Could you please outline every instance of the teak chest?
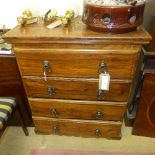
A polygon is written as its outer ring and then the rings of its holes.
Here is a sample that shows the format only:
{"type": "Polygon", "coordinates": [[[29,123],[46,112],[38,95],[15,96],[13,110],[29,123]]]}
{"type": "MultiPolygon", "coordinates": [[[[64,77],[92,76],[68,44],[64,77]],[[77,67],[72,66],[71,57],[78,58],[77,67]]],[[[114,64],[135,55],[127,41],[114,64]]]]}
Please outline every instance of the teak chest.
{"type": "Polygon", "coordinates": [[[115,139],[119,139],[121,136],[121,128],[124,115],[133,86],[133,82],[142,46],[149,43],[151,39],[150,35],[142,28],[134,32],[123,34],[117,34],[97,33],[90,30],[82,23],[80,17],[67,27],[60,26],[60,27],[53,29],[47,29],[41,20],[36,24],[28,25],[24,27],[18,26],[7,33],[4,37],[4,39],[13,45],[13,50],[15,54],[29,102],[31,108],[33,120],[35,125],[35,131],[39,133],[50,134],[67,135],[87,137],[102,137],[115,139]],[[110,84],[109,91],[99,91],[99,77],[100,71],[105,64],[106,66],[106,70],[110,75],[110,84]]]}

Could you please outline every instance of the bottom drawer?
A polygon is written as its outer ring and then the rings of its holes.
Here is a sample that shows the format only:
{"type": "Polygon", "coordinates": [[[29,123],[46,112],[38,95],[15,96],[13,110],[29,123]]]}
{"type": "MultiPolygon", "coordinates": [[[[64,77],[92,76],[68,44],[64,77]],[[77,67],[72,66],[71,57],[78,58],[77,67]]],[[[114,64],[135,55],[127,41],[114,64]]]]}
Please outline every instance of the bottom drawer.
{"type": "Polygon", "coordinates": [[[86,137],[103,137],[113,139],[120,139],[121,133],[121,122],[105,121],[90,121],[82,120],[64,119],[47,118],[41,117],[33,117],[34,122],[35,126],[35,130],[37,133],[52,134],[62,135],[86,137]]]}

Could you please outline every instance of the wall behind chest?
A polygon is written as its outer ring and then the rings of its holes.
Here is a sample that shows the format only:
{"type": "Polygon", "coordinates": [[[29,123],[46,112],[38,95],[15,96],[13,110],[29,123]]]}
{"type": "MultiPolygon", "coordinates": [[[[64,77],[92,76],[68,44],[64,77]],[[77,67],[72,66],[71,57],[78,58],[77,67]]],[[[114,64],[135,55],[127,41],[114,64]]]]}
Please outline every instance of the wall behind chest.
{"type": "MultiPolygon", "coordinates": [[[[16,26],[17,25],[16,18],[22,14],[23,10],[27,9],[31,9],[32,10],[34,15],[42,15],[46,13],[49,9],[55,8],[58,10],[58,14],[63,14],[67,8],[72,7],[74,7],[75,8],[77,13],[82,14],[83,6],[83,0],[43,0],[37,1],[39,0],[15,0],[9,1],[11,0],[6,0],[2,2],[0,2],[0,30],[4,24],[8,27],[6,28],[12,28],[16,26]]],[[[150,31],[151,27],[150,28],[152,16],[154,16],[155,15],[155,11],[154,9],[155,5],[155,1],[154,0],[150,0],[147,4],[145,9],[144,20],[144,26],[148,29],[146,30],[150,31]]]]}
{"type": "Polygon", "coordinates": [[[41,1],[35,0],[15,0],[9,1],[11,0],[6,0],[2,2],[0,2],[0,30],[4,24],[5,24],[7,28],[12,28],[16,26],[17,25],[17,21],[16,20],[18,16],[20,16],[25,9],[28,9],[32,11],[33,15],[41,16],[45,14],[49,9],[56,9],[59,15],[63,15],[66,10],[66,9],[73,8],[74,8],[77,14],[82,14],[83,2],[83,0],[45,0],[39,0],[41,1]]]}

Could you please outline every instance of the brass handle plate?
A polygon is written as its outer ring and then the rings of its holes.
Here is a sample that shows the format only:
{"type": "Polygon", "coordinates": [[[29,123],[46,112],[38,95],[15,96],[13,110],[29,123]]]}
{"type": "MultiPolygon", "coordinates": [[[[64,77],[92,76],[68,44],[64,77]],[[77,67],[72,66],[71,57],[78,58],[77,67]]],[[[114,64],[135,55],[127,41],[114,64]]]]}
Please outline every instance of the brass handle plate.
{"type": "Polygon", "coordinates": [[[99,130],[101,129],[97,129],[95,130],[95,134],[97,137],[101,137],[102,135],[101,131],[99,130]]]}
{"type": "Polygon", "coordinates": [[[51,111],[52,116],[54,117],[58,117],[58,113],[56,109],[54,108],[52,108],[51,111]]]}
{"type": "Polygon", "coordinates": [[[55,88],[54,88],[50,86],[48,86],[47,91],[49,96],[55,95],[56,93],[55,88]]]}
{"type": "Polygon", "coordinates": [[[108,67],[106,62],[105,61],[101,61],[99,64],[99,73],[107,73],[108,71],[108,67]]]}
{"type": "Polygon", "coordinates": [[[51,65],[48,60],[44,60],[43,63],[43,68],[44,72],[48,73],[49,72],[51,71],[51,65]]]}
{"type": "Polygon", "coordinates": [[[97,97],[99,101],[100,100],[104,99],[103,95],[104,97],[104,94],[105,91],[104,90],[99,90],[98,93],[97,97]]]}
{"type": "Polygon", "coordinates": [[[52,130],[54,134],[58,134],[59,132],[59,127],[56,125],[52,127],[52,130]]]}
{"type": "Polygon", "coordinates": [[[103,118],[103,113],[101,111],[97,111],[96,114],[96,118],[103,118]]]}

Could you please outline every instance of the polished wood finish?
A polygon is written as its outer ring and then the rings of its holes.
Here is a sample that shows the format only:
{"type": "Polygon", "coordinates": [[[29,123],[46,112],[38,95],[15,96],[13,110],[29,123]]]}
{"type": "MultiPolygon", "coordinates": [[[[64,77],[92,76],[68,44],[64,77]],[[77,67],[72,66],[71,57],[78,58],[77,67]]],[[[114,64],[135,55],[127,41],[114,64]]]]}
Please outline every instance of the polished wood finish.
{"type": "Polygon", "coordinates": [[[59,135],[68,135],[88,137],[96,137],[117,138],[121,138],[121,127],[126,106],[132,91],[135,74],[142,45],[149,43],[151,38],[147,32],[142,27],[138,30],[130,33],[113,35],[105,33],[97,33],[90,30],[82,23],[81,18],[77,18],[71,22],[71,24],[65,27],[61,26],[54,29],[47,29],[41,20],[36,24],[28,25],[24,27],[17,27],[3,36],[5,40],[13,44],[13,50],[17,58],[17,62],[20,70],[29,102],[31,107],[36,132],[41,132],[47,134],[53,133],[53,128],[56,133],[58,124],[60,128],[59,135]],[[98,85],[100,71],[100,62],[105,62],[107,66],[106,70],[104,71],[110,73],[110,90],[104,92],[102,97],[98,97],[98,85]],[[50,114],[50,108],[55,117],[54,119],[50,114]],[[95,114],[104,118],[96,119],[95,114]],[[61,118],[58,118],[57,110],[59,113],[61,118]],[[102,112],[96,110],[102,110],[102,112]]]}
{"type": "Polygon", "coordinates": [[[45,81],[44,77],[40,78],[34,77],[30,77],[32,78],[23,78],[25,88],[27,92],[28,97],[32,97],[49,98],[71,99],[75,99],[92,100],[99,100],[118,101],[125,101],[128,99],[130,90],[131,88],[131,81],[126,80],[111,80],[109,91],[104,91],[104,94],[99,98],[98,82],[99,80],[98,79],[84,78],[67,78],[53,77],[47,78],[47,81],[45,81]],[[49,87],[54,89],[54,94],[49,94],[48,89],[49,87]]]}
{"type": "MultiPolygon", "coordinates": [[[[0,96],[9,96],[16,97],[19,101],[19,105],[23,114],[24,119],[26,124],[27,125],[31,126],[32,125],[32,121],[30,111],[29,105],[27,100],[24,88],[22,83],[21,78],[16,61],[14,54],[0,54],[0,96]]],[[[20,118],[18,114],[18,112],[13,119],[9,122],[9,124],[14,125],[21,125],[17,122],[20,122],[20,118]]]]}
{"type": "Polygon", "coordinates": [[[47,76],[51,76],[72,77],[94,77],[98,78],[99,74],[99,64],[104,60],[107,65],[108,71],[112,78],[132,79],[135,71],[135,68],[141,47],[139,46],[127,46],[123,47],[112,45],[108,46],[102,45],[93,47],[93,45],[86,46],[78,45],[77,44],[75,48],[73,45],[69,46],[64,45],[62,46],[57,45],[51,46],[49,43],[45,46],[37,47],[33,47],[28,45],[23,48],[18,46],[14,48],[22,76],[27,76],[43,76],[43,64],[45,60],[49,62],[50,67],[51,67],[49,72],[47,72],[47,76]]]}
{"type": "Polygon", "coordinates": [[[90,137],[94,137],[99,138],[104,137],[108,138],[119,139],[121,135],[121,133],[120,129],[121,123],[119,122],[108,122],[101,121],[103,122],[92,121],[67,119],[55,119],[53,118],[49,119],[49,118],[33,117],[35,125],[37,128],[36,132],[39,132],[49,134],[67,135],[72,136],[90,137]]]}
{"type": "Polygon", "coordinates": [[[110,102],[92,101],[88,101],[72,100],[68,100],[48,99],[39,99],[29,98],[29,102],[31,107],[33,117],[34,116],[49,117],[58,118],[62,118],[69,119],[67,118],[74,119],[79,119],[98,120],[107,120],[111,121],[111,120],[115,121],[119,121],[122,120],[126,106],[127,103],[125,102],[110,102]]]}
{"type": "Polygon", "coordinates": [[[14,29],[10,31],[2,37],[6,40],[6,41],[15,44],[24,43],[22,44],[33,43],[37,43],[39,47],[39,43],[59,43],[70,44],[68,43],[75,44],[86,44],[84,45],[91,44],[120,44],[125,44],[138,45],[147,44],[151,41],[151,37],[147,31],[142,27],[141,26],[138,30],[128,33],[120,34],[112,35],[114,34],[104,33],[100,33],[94,32],[87,28],[88,27],[84,24],[83,24],[80,17],[77,17],[72,23],[69,27],[61,26],[59,28],[51,29],[46,28],[43,21],[41,20],[37,23],[29,25],[25,26],[27,27],[22,27],[18,26],[14,29]]]}

